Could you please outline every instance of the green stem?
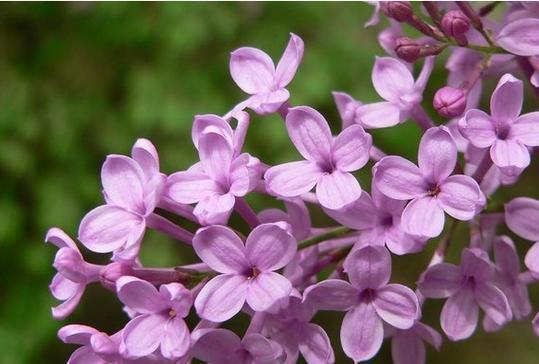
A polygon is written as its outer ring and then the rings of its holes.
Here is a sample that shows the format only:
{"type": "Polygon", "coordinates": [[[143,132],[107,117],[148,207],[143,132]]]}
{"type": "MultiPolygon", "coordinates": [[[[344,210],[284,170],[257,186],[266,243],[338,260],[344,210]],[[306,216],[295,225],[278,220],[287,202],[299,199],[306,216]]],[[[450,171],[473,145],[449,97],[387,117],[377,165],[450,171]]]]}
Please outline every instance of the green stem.
{"type": "Polygon", "coordinates": [[[324,241],[341,237],[354,230],[347,227],[342,226],[330,231],[313,237],[305,240],[301,241],[298,246],[298,250],[304,249],[317,244],[324,241]]]}

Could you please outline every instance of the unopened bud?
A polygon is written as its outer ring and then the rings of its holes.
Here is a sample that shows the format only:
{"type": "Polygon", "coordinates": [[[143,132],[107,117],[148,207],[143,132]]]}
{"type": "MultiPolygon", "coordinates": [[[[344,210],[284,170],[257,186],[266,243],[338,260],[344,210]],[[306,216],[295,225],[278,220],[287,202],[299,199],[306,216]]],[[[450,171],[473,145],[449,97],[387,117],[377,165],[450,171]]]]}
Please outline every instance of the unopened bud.
{"type": "Polygon", "coordinates": [[[412,7],[410,3],[406,1],[387,1],[382,4],[382,9],[385,15],[389,17],[394,19],[399,22],[405,22],[409,20],[413,17],[413,11],[412,7]]]}
{"type": "Polygon", "coordinates": [[[445,86],[438,90],[435,95],[433,101],[433,105],[438,114],[442,116],[450,118],[455,117],[462,115],[465,110],[466,106],[467,98],[466,91],[460,88],[456,88],[445,86]]]}
{"type": "Polygon", "coordinates": [[[446,35],[452,37],[456,40],[458,44],[463,46],[467,44],[466,34],[470,28],[470,21],[460,10],[454,10],[450,11],[444,15],[441,21],[441,25],[442,29],[446,35]]]}
{"type": "Polygon", "coordinates": [[[420,56],[421,50],[421,46],[417,42],[410,38],[406,37],[402,37],[397,39],[396,43],[395,52],[399,58],[411,63],[415,62],[420,56]]]}

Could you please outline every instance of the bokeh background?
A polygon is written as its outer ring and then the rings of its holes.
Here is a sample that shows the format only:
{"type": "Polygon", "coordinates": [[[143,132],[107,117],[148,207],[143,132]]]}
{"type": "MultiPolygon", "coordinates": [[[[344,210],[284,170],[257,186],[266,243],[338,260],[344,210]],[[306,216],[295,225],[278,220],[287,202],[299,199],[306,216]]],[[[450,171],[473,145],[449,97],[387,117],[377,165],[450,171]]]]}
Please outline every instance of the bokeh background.
{"type": "MultiPolygon", "coordinates": [[[[330,92],[334,90],[346,91],[362,101],[378,101],[369,77],[375,56],[385,54],[376,42],[377,32],[386,24],[365,30],[362,25],[371,15],[372,7],[363,3],[135,3],[70,3],[56,4],[35,3],[31,4],[1,4],[0,11],[0,364],[65,363],[74,348],[60,343],[56,336],[57,329],[66,323],[87,323],[109,333],[119,329],[127,322],[115,297],[97,285],[90,287],[76,312],[65,322],[55,322],[50,315],[50,306],[54,304],[47,287],[54,273],[51,265],[56,249],[42,242],[46,231],[50,226],[59,226],[75,238],[80,219],[92,208],[101,203],[99,171],[105,156],[111,153],[127,154],[137,137],[152,139],[160,153],[164,173],[185,169],[198,159],[189,137],[193,115],[200,113],[223,114],[245,97],[233,83],[228,72],[228,53],[239,46],[250,45],[266,50],[274,59],[278,59],[288,40],[288,31],[301,35],[306,45],[304,60],[291,86],[292,104],[313,106],[325,114],[336,132],[340,123],[330,92]]],[[[537,363],[539,359],[539,338],[534,337],[528,320],[518,323],[513,322],[499,334],[486,334],[480,327],[474,337],[462,343],[445,342],[441,354],[428,348],[428,363],[537,363]]],[[[262,118],[254,117],[245,148],[269,164],[290,161],[297,156],[278,117],[262,118]]],[[[143,263],[155,266],[174,266],[193,261],[192,252],[164,236],[149,233],[142,252],[143,263]]],[[[397,127],[373,132],[376,144],[389,153],[403,155],[414,160],[420,133],[414,124],[406,123],[397,127]]],[[[394,259],[393,281],[413,284],[428,261],[435,245],[433,241],[421,254],[394,259]]],[[[502,189],[495,199],[526,195],[538,198],[538,163],[534,162],[516,186],[502,189]]],[[[341,313],[321,313],[315,319],[328,327],[339,363],[348,363],[339,347],[338,334],[341,313]]],[[[443,56],[428,86],[425,105],[429,105],[434,91],[444,84],[443,56]]],[[[429,301],[425,307],[425,321],[437,327],[442,301],[429,301]]],[[[461,227],[448,260],[457,261],[459,250],[466,244],[467,232],[461,227]]],[[[390,345],[386,342],[374,363],[390,363],[390,345]]],[[[249,200],[257,211],[272,202],[254,194],[249,200]]],[[[311,210],[317,226],[329,223],[318,210],[311,210]]],[[[537,109],[537,102],[529,92],[525,110],[537,109]]],[[[89,261],[104,262],[106,258],[83,251],[89,261]]],[[[483,106],[487,107],[489,95],[496,79],[487,84],[483,106]]],[[[536,286],[531,292],[535,308],[539,306],[539,293],[536,286]]],[[[369,175],[365,172],[359,174],[362,185],[369,186],[369,175]]],[[[530,244],[516,239],[523,253],[530,244]]],[[[235,325],[240,329],[246,325],[241,317],[235,325]]]]}

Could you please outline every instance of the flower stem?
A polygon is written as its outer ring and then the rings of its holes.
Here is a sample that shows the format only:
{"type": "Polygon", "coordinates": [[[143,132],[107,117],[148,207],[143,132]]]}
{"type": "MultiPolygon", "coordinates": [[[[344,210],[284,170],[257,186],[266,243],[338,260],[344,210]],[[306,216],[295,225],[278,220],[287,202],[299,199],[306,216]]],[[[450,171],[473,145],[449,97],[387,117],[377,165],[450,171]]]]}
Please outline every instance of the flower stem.
{"type": "Polygon", "coordinates": [[[236,198],[235,209],[238,213],[245,221],[251,229],[253,229],[260,224],[260,220],[256,214],[249,205],[243,198],[236,198]]]}
{"type": "Polygon", "coordinates": [[[472,178],[479,184],[481,184],[485,176],[493,165],[492,160],[489,153],[487,152],[486,151],[482,159],[474,173],[473,172],[472,178]]]}
{"type": "Polygon", "coordinates": [[[194,234],[178,226],[169,220],[159,215],[153,213],[146,217],[146,222],[147,226],[151,228],[161,232],[175,239],[191,245],[194,234]]]}
{"type": "Polygon", "coordinates": [[[324,241],[341,237],[354,230],[344,226],[342,226],[330,231],[310,238],[305,240],[301,241],[298,246],[298,250],[304,249],[308,247],[312,246],[324,241]]]}

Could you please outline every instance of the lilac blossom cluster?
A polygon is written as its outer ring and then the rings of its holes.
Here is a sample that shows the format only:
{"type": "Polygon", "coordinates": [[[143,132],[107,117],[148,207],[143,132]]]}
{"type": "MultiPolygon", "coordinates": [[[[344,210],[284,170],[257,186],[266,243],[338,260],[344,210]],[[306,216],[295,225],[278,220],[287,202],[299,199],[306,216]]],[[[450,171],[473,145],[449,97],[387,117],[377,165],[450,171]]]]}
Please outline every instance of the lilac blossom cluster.
{"type": "Polygon", "coordinates": [[[57,227],[49,230],[45,239],[59,248],[53,264],[57,272],[50,286],[53,296],[63,302],[51,310],[55,319],[65,319],[75,310],[88,284],[96,283],[117,294],[129,319],[123,330],[110,334],[85,325],[70,324],[57,333],[63,342],[79,345],[69,360],[69,364],[188,363],[195,359],[211,363],[295,363],[300,355],[310,364],[334,363],[337,340],[330,340],[323,327],[311,321],[319,310],[344,311],[340,332],[340,347],[354,363],[375,357],[384,340],[390,340],[393,359],[398,364],[424,364],[427,344],[439,349],[443,340],[441,332],[422,320],[422,307],[427,299],[445,299],[440,315],[440,329],[450,341],[465,340],[475,332],[481,310],[484,331],[497,331],[512,320],[528,320],[539,336],[539,314],[534,317],[526,286],[539,281],[539,200],[521,196],[501,204],[490,198],[499,187],[513,185],[526,170],[539,142],[539,112],[522,113],[524,82],[518,77],[525,76],[534,88],[539,86],[539,8],[536,3],[513,3],[505,9],[501,24],[486,17],[499,2],[475,10],[467,2],[425,3],[422,12],[406,2],[380,2],[367,26],[377,24],[380,10],[389,18],[390,27],[380,32],[379,41],[389,56],[376,58],[372,74],[373,87],[384,101],[365,104],[342,92],[333,93],[343,129],[334,136],[324,116],[309,106],[291,106],[288,88],[303,58],[304,41],[293,33],[277,65],[264,51],[246,46],[231,53],[230,70],[233,81],[249,96],[224,115],[196,115],[192,129],[192,141],[200,160],[186,170],[166,175],[160,171],[158,151],[148,139],[137,140],[129,156],[109,155],[101,170],[104,204],[88,212],[79,225],[78,241],[91,252],[113,254],[109,265],[87,263],[74,240],[57,227]],[[250,111],[262,116],[278,113],[301,160],[270,166],[242,150],[250,122],[250,111]],[[139,260],[139,252],[147,229],[156,230],[186,244],[201,261],[176,267],[147,267],[139,260]],[[366,129],[385,128],[413,120],[423,131],[415,162],[379,150],[366,129]],[[419,254],[438,237],[438,246],[414,288],[391,282],[392,255],[419,254]],[[438,91],[431,102],[444,121],[435,124],[423,108],[424,92],[438,54],[451,51],[445,66],[449,72],[447,85],[438,91]],[[459,224],[468,226],[470,237],[457,265],[444,261],[459,224]],[[263,194],[282,201],[284,208],[254,211],[244,198],[251,193],[263,194]],[[523,271],[512,237],[495,233],[503,223],[519,237],[536,243],[526,253],[523,271]],[[499,80],[490,94],[490,111],[477,109],[485,77],[499,80]],[[336,222],[331,226],[312,227],[308,206],[320,209],[336,222]],[[242,337],[222,325],[240,314],[251,319],[242,337]],[[246,237],[227,224],[232,213],[238,213],[250,229],[246,237]],[[360,184],[353,173],[363,168],[373,172],[370,191],[360,184]],[[404,38],[403,23],[423,33],[420,39],[404,38]],[[424,58],[422,70],[414,78],[412,63],[424,58]],[[200,226],[194,233],[180,226],[182,220],[200,226]],[[188,315],[197,323],[192,328],[186,324],[188,315]]]}

